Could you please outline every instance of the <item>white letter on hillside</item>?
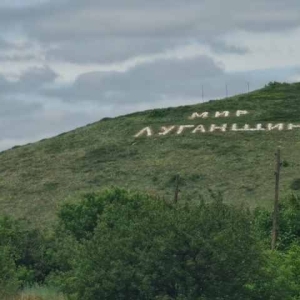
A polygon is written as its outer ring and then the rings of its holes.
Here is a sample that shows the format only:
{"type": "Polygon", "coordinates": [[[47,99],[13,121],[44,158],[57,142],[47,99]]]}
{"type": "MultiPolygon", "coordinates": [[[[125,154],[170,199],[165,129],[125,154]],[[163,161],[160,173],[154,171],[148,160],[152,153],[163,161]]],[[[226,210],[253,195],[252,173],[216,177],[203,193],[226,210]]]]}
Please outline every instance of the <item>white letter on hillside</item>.
{"type": "Polygon", "coordinates": [[[180,126],[179,127],[179,128],[177,132],[178,135],[182,133],[183,132],[185,128],[192,128],[196,126],[192,125],[182,125],[180,126]]]}
{"type": "Polygon", "coordinates": [[[288,125],[288,129],[291,130],[293,130],[295,128],[300,128],[300,125],[295,125],[291,123],[291,124],[288,125]]]}
{"type": "Polygon", "coordinates": [[[227,126],[227,124],[223,124],[222,126],[218,126],[214,124],[212,124],[210,128],[210,132],[214,132],[215,130],[219,130],[223,132],[226,132],[227,126]]]}
{"type": "Polygon", "coordinates": [[[275,129],[279,129],[277,130],[282,131],[284,129],[284,125],[283,123],[275,124],[274,125],[271,123],[269,123],[268,126],[268,130],[271,131],[275,129]]]}
{"type": "Polygon", "coordinates": [[[216,118],[221,117],[229,117],[230,113],[229,111],[225,111],[221,112],[217,111],[215,114],[215,116],[216,118]]]}
{"type": "Polygon", "coordinates": [[[246,131],[249,129],[246,129],[250,127],[249,126],[247,123],[243,128],[238,128],[237,124],[235,122],[232,126],[231,130],[234,131],[246,131]]]}
{"type": "Polygon", "coordinates": [[[164,126],[162,127],[161,128],[162,132],[159,132],[159,135],[164,135],[162,136],[166,135],[172,131],[175,127],[175,126],[166,127],[164,126]]]}
{"type": "Polygon", "coordinates": [[[249,114],[249,112],[245,110],[237,110],[236,115],[237,117],[241,117],[239,116],[243,115],[249,114]]]}
{"type": "Polygon", "coordinates": [[[203,125],[199,125],[191,132],[193,133],[197,133],[199,131],[205,133],[206,131],[204,126],[203,125]]]}
{"type": "Polygon", "coordinates": [[[200,114],[199,114],[196,112],[192,114],[189,118],[189,119],[193,119],[191,120],[198,118],[208,118],[208,114],[209,114],[208,112],[204,112],[200,114]]]}
{"type": "Polygon", "coordinates": [[[135,135],[135,137],[139,137],[145,134],[146,134],[147,138],[148,136],[152,136],[152,129],[149,127],[147,127],[143,129],[135,135]]]}
{"type": "Polygon", "coordinates": [[[250,128],[250,127],[247,123],[244,128],[246,129],[244,130],[251,131],[263,131],[266,129],[262,128],[262,124],[257,124],[255,128],[250,128]]]}

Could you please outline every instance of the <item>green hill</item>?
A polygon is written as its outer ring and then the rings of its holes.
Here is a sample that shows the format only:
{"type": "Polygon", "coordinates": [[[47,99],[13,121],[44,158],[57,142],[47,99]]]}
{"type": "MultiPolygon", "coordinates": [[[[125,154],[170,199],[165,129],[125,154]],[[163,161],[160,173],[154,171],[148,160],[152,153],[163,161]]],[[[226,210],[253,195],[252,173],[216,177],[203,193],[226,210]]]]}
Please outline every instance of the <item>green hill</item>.
{"type": "Polygon", "coordinates": [[[208,190],[221,191],[226,201],[240,203],[246,202],[252,207],[258,205],[271,207],[274,191],[274,154],[277,147],[282,148],[283,165],[281,187],[281,196],[286,195],[300,188],[300,129],[295,125],[300,125],[300,84],[285,84],[273,83],[260,90],[226,99],[189,106],[152,110],[100,121],[61,135],[0,153],[0,213],[8,213],[20,217],[25,217],[45,225],[53,219],[58,204],[68,196],[76,195],[80,191],[97,189],[115,185],[132,189],[144,190],[164,196],[168,199],[172,199],[174,194],[175,174],[181,174],[180,199],[196,200],[208,196],[208,190]],[[139,131],[147,127],[139,137],[134,137],[139,131]],[[212,124],[223,127],[223,132],[212,124]],[[229,116],[225,117],[224,111],[229,111],[229,116]],[[190,127],[180,127],[180,125],[190,125],[190,127]],[[247,129],[242,131],[236,129],[247,129]]]}

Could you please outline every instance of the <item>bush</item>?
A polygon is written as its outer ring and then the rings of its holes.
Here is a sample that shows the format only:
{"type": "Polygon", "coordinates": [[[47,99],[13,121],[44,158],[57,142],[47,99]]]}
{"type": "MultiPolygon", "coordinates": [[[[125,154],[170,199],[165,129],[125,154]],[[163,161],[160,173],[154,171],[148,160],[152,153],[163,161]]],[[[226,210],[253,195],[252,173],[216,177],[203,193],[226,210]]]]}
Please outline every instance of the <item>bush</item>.
{"type": "Polygon", "coordinates": [[[14,295],[19,287],[19,283],[18,278],[16,267],[13,257],[11,249],[7,247],[0,246],[0,299],[5,299],[10,296],[14,295]]]}
{"type": "Polygon", "coordinates": [[[300,300],[300,286],[299,282],[300,274],[300,248],[298,244],[293,244],[288,250],[284,251],[266,251],[267,257],[266,263],[264,267],[265,279],[261,284],[261,294],[263,294],[267,291],[268,297],[264,297],[259,299],[266,299],[279,300],[283,299],[288,300],[300,300]]]}
{"type": "Polygon", "coordinates": [[[292,182],[291,187],[291,189],[294,190],[298,191],[299,189],[300,191],[300,179],[296,179],[292,182]]]}
{"type": "Polygon", "coordinates": [[[0,247],[8,247],[10,250],[10,256],[18,270],[18,277],[22,285],[31,284],[35,282],[42,283],[50,272],[52,267],[48,264],[50,259],[47,254],[50,244],[38,229],[31,229],[27,223],[15,220],[6,216],[4,217],[0,217],[0,247]]]}
{"type": "MultiPolygon", "coordinates": [[[[300,242],[300,197],[296,195],[292,195],[280,203],[279,208],[279,226],[278,237],[277,250],[287,250],[292,244],[300,242]]],[[[272,213],[264,209],[255,209],[255,222],[256,228],[261,238],[270,244],[270,240],[272,227],[272,213]]]]}
{"type": "Polygon", "coordinates": [[[97,224],[98,217],[103,211],[105,204],[114,201],[118,201],[123,199],[123,195],[124,191],[116,189],[113,193],[109,190],[103,193],[104,194],[88,193],[83,195],[81,201],[68,203],[63,204],[58,214],[59,219],[61,228],[65,231],[69,233],[73,236],[78,240],[85,239],[89,238],[92,234],[97,224]]]}
{"type": "MultiPolygon", "coordinates": [[[[89,239],[81,240],[81,247],[77,259],[73,259],[73,268],[65,278],[65,289],[73,298],[82,300],[115,299],[226,299],[249,299],[260,279],[260,271],[263,260],[260,249],[256,241],[251,228],[251,216],[247,211],[228,206],[217,200],[210,204],[188,205],[169,205],[158,199],[154,199],[149,196],[117,190],[95,196],[102,205],[95,207],[102,207],[98,211],[98,221],[89,239]]],[[[82,211],[79,202],[76,211],[82,211]]],[[[85,198],[81,205],[87,207],[85,198]]],[[[67,221],[71,222],[69,213],[67,221]]]]}
{"type": "Polygon", "coordinates": [[[5,217],[0,218],[0,299],[5,299],[16,292],[19,287],[34,286],[25,290],[19,297],[63,298],[59,291],[65,291],[72,300],[122,299],[199,300],[243,299],[254,300],[300,300],[300,198],[294,195],[280,204],[278,251],[265,250],[270,248],[270,237],[272,222],[272,214],[268,211],[258,208],[253,213],[245,209],[224,204],[220,195],[211,192],[212,199],[210,203],[196,201],[171,204],[149,195],[131,192],[120,189],[113,189],[98,193],[84,194],[81,200],[64,204],[59,213],[59,221],[51,235],[46,236],[38,230],[29,228],[28,224],[5,217]],[[53,289],[43,288],[44,285],[58,287],[53,289]],[[42,283],[42,288],[36,287],[36,283],[42,283]]]}

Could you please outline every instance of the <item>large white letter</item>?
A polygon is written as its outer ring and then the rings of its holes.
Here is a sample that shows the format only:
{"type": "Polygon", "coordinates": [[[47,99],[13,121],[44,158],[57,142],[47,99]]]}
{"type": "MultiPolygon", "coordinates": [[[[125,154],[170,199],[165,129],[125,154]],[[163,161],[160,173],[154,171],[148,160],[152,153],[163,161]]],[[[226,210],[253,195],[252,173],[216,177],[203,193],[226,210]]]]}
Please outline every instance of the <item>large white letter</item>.
{"type": "Polygon", "coordinates": [[[175,127],[175,126],[166,127],[164,126],[162,127],[161,128],[162,132],[159,132],[159,135],[166,135],[172,131],[175,127]]]}
{"type": "Polygon", "coordinates": [[[135,135],[135,137],[139,137],[145,134],[146,134],[147,138],[148,136],[152,136],[152,129],[149,127],[147,127],[143,129],[135,135]]]}
{"type": "Polygon", "coordinates": [[[225,111],[221,112],[217,111],[215,114],[215,116],[216,118],[221,117],[229,117],[230,113],[229,111],[225,111]]]}
{"type": "Polygon", "coordinates": [[[177,134],[181,134],[184,130],[186,128],[192,128],[196,126],[192,125],[182,125],[180,126],[179,127],[179,128],[177,132],[177,134]]]}
{"type": "Polygon", "coordinates": [[[238,128],[237,124],[235,122],[232,126],[231,130],[234,131],[247,131],[247,127],[245,126],[249,126],[248,127],[250,126],[246,124],[243,128],[238,128]]]}
{"type": "Polygon", "coordinates": [[[291,124],[288,125],[288,129],[291,130],[293,130],[295,128],[300,128],[300,125],[295,125],[291,123],[291,124]]]}
{"type": "Polygon", "coordinates": [[[199,125],[191,132],[194,133],[195,133],[199,131],[205,133],[206,131],[204,126],[203,125],[199,125]]]}
{"type": "Polygon", "coordinates": [[[275,124],[274,125],[271,123],[269,123],[268,126],[268,130],[271,131],[275,129],[279,129],[277,130],[282,131],[284,129],[284,125],[283,123],[275,124]]]}
{"type": "Polygon", "coordinates": [[[191,120],[198,118],[208,118],[208,114],[209,114],[208,112],[204,112],[200,114],[199,114],[196,112],[192,114],[189,118],[189,119],[193,119],[191,120]]]}
{"type": "Polygon", "coordinates": [[[214,124],[212,124],[210,128],[210,132],[214,132],[215,130],[219,130],[223,132],[226,132],[227,126],[227,124],[223,124],[222,126],[218,126],[214,124]]]}
{"type": "Polygon", "coordinates": [[[239,116],[243,115],[249,114],[249,112],[245,110],[237,110],[236,115],[237,117],[241,117],[239,116]]]}
{"type": "Polygon", "coordinates": [[[266,129],[262,128],[262,124],[257,124],[255,128],[250,128],[250,127],[247,123],[244,128],[246,129],[244,130],[251,131],[263,131],[266,129]]]}

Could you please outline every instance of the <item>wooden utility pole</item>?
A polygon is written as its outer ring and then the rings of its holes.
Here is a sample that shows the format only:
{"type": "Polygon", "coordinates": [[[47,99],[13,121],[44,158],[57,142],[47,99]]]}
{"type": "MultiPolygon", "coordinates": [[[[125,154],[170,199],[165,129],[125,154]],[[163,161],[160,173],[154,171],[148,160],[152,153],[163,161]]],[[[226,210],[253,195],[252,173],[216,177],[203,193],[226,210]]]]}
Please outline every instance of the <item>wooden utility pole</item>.
{"type": "Polygon", "coordinates": [[[251,83],[247,82],[248,92],[249,94],[250,90],[250,84],[251,83]]]}
{"type": "Polygon", "coordinates": [[[177,203],[178,201],[179,191],[180,193],[179,186],[180,176],[181,175],[177,174],[175,180],[175,190],[174,203],[177,203]]]}
{"type": "Polygon", "coordinates": [[[228,85],[227,84],[225,85],[226,91],[226,98],[228,98],[228,85]]]}
{"type": "Polygon", "coordinates": [[[275,251],[278,234],[278,227],[279,207],[279,190],[280,176],[281,164],[282,166],[281,158],[281,154],[280,149],[278,149],[276,155],[275,153],[276,158],[275,175],[275,191],[274,206],[273,219],[272,234],[271,249],[275,251]]]}
{"type": "Polygon", "coordinates": [[[202,84],[202,102],[204,102],[204,86],[202,84]]]}

